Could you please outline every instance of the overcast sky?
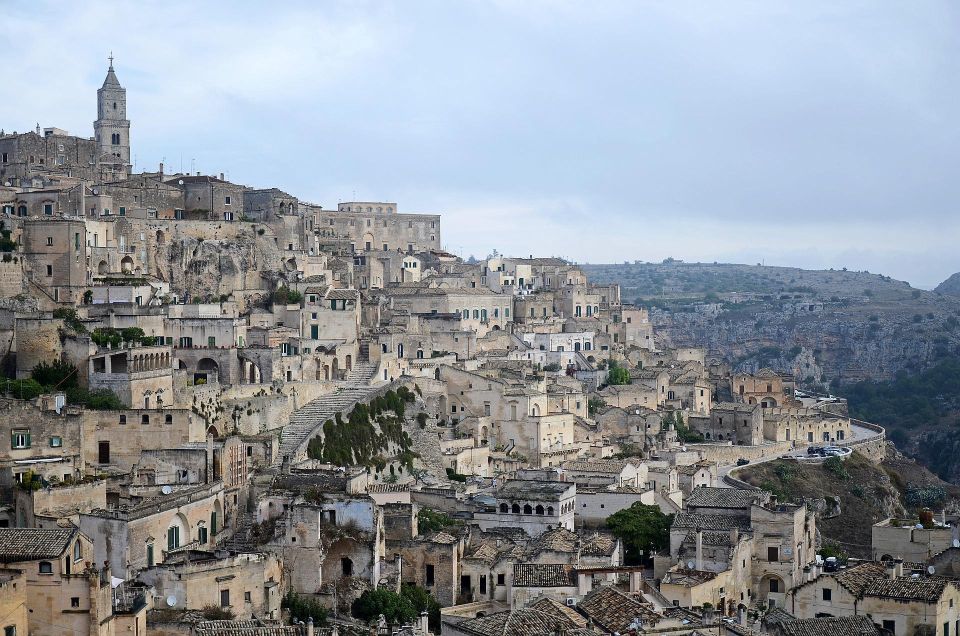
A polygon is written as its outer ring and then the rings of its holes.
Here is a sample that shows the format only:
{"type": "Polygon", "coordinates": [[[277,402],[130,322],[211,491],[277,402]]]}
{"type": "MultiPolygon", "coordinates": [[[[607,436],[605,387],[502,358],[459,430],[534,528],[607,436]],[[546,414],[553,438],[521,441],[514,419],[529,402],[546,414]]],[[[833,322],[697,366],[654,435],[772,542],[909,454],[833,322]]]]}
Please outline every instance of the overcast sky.
{"type": "Polygon", "coordinates": [[[790,1],[465,1],[246,3],[84,1],[74,3],[0,0],[0,17],[8,40],[0,125],[8,131],[55,125],[91,137],[96,94],[113,49],[117,75],[127,91],[137,169],[193,169],[257,187],[274,186],[329,208],[351,199],[397,201],[401,212],[441,212],[445,247],[463,254],[560,255],[580,262],[679,259],[861,269],[883,273],[929,288],[960,268],[960,173],[960,3],[945,1],[790,1]]]}

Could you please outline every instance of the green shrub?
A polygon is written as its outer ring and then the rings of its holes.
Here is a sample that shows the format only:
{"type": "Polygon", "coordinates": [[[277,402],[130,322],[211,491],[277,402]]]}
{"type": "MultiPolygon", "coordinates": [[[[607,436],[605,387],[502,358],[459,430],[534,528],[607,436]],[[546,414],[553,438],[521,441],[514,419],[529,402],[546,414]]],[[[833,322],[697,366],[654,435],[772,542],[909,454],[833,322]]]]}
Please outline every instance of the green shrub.
{"type": "Polygon", "coordinates": [[[823,464],[823,468],[837,477],[841,479],[849,479],[850,476],[845,467],[843,460],[838,457],[829,457],[823,464]]]}
{"type": "Polygon", "coordinates": [[[354,617],[368,622],[376,619],[382,614],[387,621],[392,624],[400,624],[412,621],[418,614],[414,606],[409,599],[386,588],[381,588],[374,590],[367,590],[352,604],[351,612],[354,617]]]}
{"type": "Polygon", "coordinates": [[[291,590],[282,599],[281,607],[290,611],[291,619],[306,622],[308,618],[312,618],[315,626],[325,626],[328,620],[329,610],[318,601],[308,596],[301,595],[291,590]]]}
{"type": "Polygon", "coordinates": [[[77,385],[77,370],[76,366],[62,360],[56,360],[51,363],[42,362],[33,368],[31,372],[31,377],[45,387],[55,387],[61,389],[66,389],[77,385]]]}

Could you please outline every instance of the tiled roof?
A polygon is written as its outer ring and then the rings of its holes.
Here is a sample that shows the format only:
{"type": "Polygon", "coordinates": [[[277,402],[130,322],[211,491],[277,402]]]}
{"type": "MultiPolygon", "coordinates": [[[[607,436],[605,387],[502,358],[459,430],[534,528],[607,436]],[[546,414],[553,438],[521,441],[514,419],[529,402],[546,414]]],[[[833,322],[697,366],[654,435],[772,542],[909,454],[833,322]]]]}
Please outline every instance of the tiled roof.
{"type": "Polygon", "coordinates": [[[214,620],[212,621],[204,621],[196,624],[195,628],[197,636],[302,636],[306,631],[299,626],[285,626],[274,621],[246,620],[214,620]]]}
{"type": "Polygon", "coordinates": [[[908,576],[891,579],[887,577],[877,577],[870,581],[863,590],[863,596],[880,597],[911,601],[933,602],[938,600],[942,595],[946,586],[951,582],[947,579],[936,577],[913,578],[908,576]]]}
{"type": "Polygon", "coordinates": [[[533,501],[537,500],[548,501],[555,501],[569,489],[576,486],[569,482],[538,481],[520,480],[509,480],[496,492],[498,497],[533,501]]]}
{"type": "Polygon", "coordinates": [[[0,528],[0,562],[8,563],[50,558],[57,558],[65,552],[76,530],[68,528],[48,529],[22,528],[0,528]]]}
{"type": "Polygon", "coordinates": [[[513,570],[514,580],[513,587],[572,587],[576,585],[575,569],[573,565],[551,564],[514,563],[513,570]]]}
{"type": "Polygon", "coordinates": [[[836,582],[857,597],[861,597],[865,588],[867,587],[874,578],[886,576],[886,567],[881,563],[871,562],[867,562],[853,566],[834,575],[836,582]]]}
{"type": "MultiPolygon", "coordinates": [[[[702,534],[702,544],[706,546],[728,546],[732,545],[730,533],[725,531],[704,531],[702,534]]],[[[692,547],[696,545],[696,533],[691,531],[684,537],[683,541],[684,547],[692,547]]]]}
{"type": "Polygon", "coordinates": [[[694,489],[685,503],[688,508],[703,507],[741,509],[748,509],[760,496],[761,491],[743,490],[732,488],[706,487],[699,487],[694,489]]]}
{"type": "Polygon", "coordinates": [[[531,552],[552,551],[557,552],[572,553],[576,552],[579,539],[578,534],[563,527],[550,529],[544,532],[531,543],[531,552]]]}
{"type": "Polygon", "coordinates": [[[605,586],[594,590],[578,603],[578,608],[598,625],[609,632],[625,633],[637,619],[649,625],[655,625],[663,617],[645,605],[614,588],[610,586],[605,586]]]}
{"type": "Polygon", "coordinates": [[[688,587],[693,587],[716,578],[716,573],[712,572],[686,569],[669,570],[664,576],[662,583],[688,587]]]}
{"type": "Polygon", "coordinates": [[[750,529],[750,517],[746,515],[727,515],[684,512],[677,512],[672,523],[673,528],[712,530],[729,530],[734,528],[745,531],[750,529]]]}
{"type": "Polygon", "coordinates": [[[460,622],[456,624],[456,630],[477,636],[552,636],[558,632],[579,627],[568,618],[551,613],[542,612],[531,608],[519,609],[520,610],[497,612],[489,615],[460,622]]]}
{"type": "Polygon", "coordinates": [[[585,618],[570,607],[565,605],[554,599],[548,597],[544,597],[528,607],[531,609],[562,618],[567,619],[579,627],[586,627],[587,621],[585,618]]]}
{"type": "Polygon", "coordinates": [[[589,472],[609,474],[620,474],[628,463],[624,461],[606,460],[584,460],[576,461],[565,462],[561,467],[566,470],[589,472]]]}
{"type": "Polygon", "coordinates": [[[842,634],[844,636],[879,636],[881,632],[866,615],[862,615],[850,616],[816,618],[779,622],[778,627],[779,633],[785,636],[834,636],[842,634]]]}
{"type": "Polygon", "coordinates": [[[582,539],[581,548],[581,554],[585,556],[609,556],[613,554],[617,548],[617,539],[610,534],[602,533],[594,533],[582,539]]]}

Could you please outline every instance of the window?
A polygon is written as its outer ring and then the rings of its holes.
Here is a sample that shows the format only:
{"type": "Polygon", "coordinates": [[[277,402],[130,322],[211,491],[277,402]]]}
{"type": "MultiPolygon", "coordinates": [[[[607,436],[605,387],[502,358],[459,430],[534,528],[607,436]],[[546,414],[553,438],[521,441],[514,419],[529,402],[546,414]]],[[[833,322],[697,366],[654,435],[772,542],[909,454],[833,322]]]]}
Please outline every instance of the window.
{"type": "Polygon", "coordinates": [[[11,449],[26,449],[31,447],[31,435],[29,429],[14,429],[11,434],[11,449]]]}
{"type": "Polygon", "coordinates": [[[225,196],[225,205],[231,205],[231,197],[229,196],[225,196]]]}
{"type": "Polygon", "coordinates": [[[896,624],[895,620],[882,620],[882,628],[892,634],[896,634],[896,624]]]}
{"type": "Polygon", "coordinates": [[[46,276],[51,277],[52,277],[52,267],[51,265],[47,265],[46,268],[46,276]]]}
{"type": "Polygon", "coordinates": [[[82,558],[82,547],[80,541],[77,541],[73,547],[73,557],[74,561],[80,561],[82,558]]]}
{"type": "Polygon", "coordinates": [[[43,207],[44,213],[46,215],[52,215],[53,211],[53,204],[51,203],[45,203],[43,207]]]}
{"type": "Polygon", "coordinates": [[[46,242],[47,246],[53,246],[53,237],[47,237],[46,242]]]}
{"type": "Polygon", "coordinates": [[[769,591],[773,593],[779,593],[780,589],[779,588],[779,580],[775,578],[771,578],[769,582],[769,591]]]}
{"type": "Polygon", "coordinates": [[[202,525],[198,525],[198,542],[202,545],[207,543],[208,539],[208,532],[206,526],[201,524],[202,525]]]}
{"type": "Polygon", "coordinates": [[[125,414],[121,414],[119,417],[119,423],[120,425],[124,425],[127,423],[125,414]]]}
{"type": "Polygon", "coordinates": [[[178,526],[172,526],[168,528],[167,535],[167,546],[168,550],[172,550],[179,547],[179,532],[180,530],[178,526]]]}
{"type": "Polygon", "coordinates": [[[434,565],[428,563],[425,567],[425,585],[429,587],[434,585],[434,565]]]}
{"type": "Polygon", "coordinates": [[[147,414],[142,414],[141,419],[141,423],[144,425],[148,425],[150,422],[149,415],[147,414]]]}
{"type": "Polygon", "coordinates": [[[479,588],[480,593],[485,595],[487,591],[486,588],[487,577],[484,575],[480,575],[479,588]]]}
{"type": "Polygon", "coordinates": [[[79,608],[80,606],[80,598],[78,597],[72,597],[71,600],[71,608],[79,608]]]}
{"type": "Polygon", "coordinates": [[[50,446],[54,448],[58,448],[62,447],[62,437],[58,436],[53,436],[50,440],[50,446]]]}
{"type": "Polygon", "coordinates": [[[824,588],[822,591],[822,599],[825,601],[831,601],[832,599],[832,590],[828,588],[824,588]]]}
{"type": "Polygon", "coordinates": [[[148,543],[146,546],[147,567],[153,567],[154,563],[154,547],[153,543],[148,543]]]}
{"type": "Polygon", "coordinates": [[[226,607],[230,606],[230,596],[229,589],[225,589],[220,591],[220,603],[221,607],[226,607]]]}
{"type": "Polygon", "coordinates": [[[505,583],[505,574],[501,573],[497,575],[497,585],[504,585],[505,583]]]}
{"type": "Polygon", "coordinates": [[[212,348],[216,346],[216,340],[215,336],[209,336],[207,342],[207,346],[212,348]]]}
{"type": "Polygon", "coordinates": [[[346,577],[348,576],[352,576],[353,568],[353,561],[349,558],[345,557],[341,559],[342,576],[346,577]]]}
{"type": "Polygon", "coordinates": [[[246,591],[245,593],[244,591],[244,599],[245,603],[251,603],[252,601],[252,595],[250,591],[246,591]]]}
{"type": "Polygon", "coordinates": [[[768,556],[767,558],[769,562],[779,562],[779,546],[768,546],[767,551],[768,556]]]}
{"type": "Polygon", "coordinates": [[[16,636],[17,632],[16,631],[16,627],[15,625],[11,625],[9,626],[5,626],[4,629],[4,636],[16,636]]]}
{"type": "Polygon", "coordinates": [[[52,563],[48,561],[41,561],[39,564],[39,574],[53,574],[52,563]]]}

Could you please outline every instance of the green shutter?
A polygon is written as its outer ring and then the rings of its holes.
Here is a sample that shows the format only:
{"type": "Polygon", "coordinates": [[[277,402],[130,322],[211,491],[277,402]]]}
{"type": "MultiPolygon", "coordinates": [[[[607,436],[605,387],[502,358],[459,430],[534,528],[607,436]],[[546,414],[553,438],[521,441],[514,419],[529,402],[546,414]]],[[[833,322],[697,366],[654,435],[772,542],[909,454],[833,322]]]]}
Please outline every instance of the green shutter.
{"type": "Polygon", "coordinates": [[[211,533],[216,536],[217,533],[217,512],[214,510],[211,514],[211,533]]]}

